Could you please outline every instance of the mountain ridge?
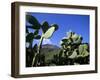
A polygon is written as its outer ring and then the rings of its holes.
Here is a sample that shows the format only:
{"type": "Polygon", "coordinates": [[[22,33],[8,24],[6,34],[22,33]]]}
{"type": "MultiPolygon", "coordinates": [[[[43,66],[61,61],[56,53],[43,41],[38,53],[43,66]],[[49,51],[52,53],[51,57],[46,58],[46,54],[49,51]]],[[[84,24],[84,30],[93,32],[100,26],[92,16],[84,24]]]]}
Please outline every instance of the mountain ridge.
{"type": "Polygon", "coordinates": [[[49,48],[58,49],[61,48],[56,45],[49,44],[45,44],[41,46],[43,47],[41,48],[49,48]]]}

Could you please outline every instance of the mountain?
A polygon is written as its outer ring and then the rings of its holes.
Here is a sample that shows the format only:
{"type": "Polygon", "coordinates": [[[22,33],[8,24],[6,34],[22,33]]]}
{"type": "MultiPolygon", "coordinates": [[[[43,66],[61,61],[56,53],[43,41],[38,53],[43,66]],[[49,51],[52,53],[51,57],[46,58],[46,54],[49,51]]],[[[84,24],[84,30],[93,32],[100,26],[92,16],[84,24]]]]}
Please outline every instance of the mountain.
{"type": "Polygon", "coordinates": [[[50,44],[46,44],[41,46],[43,47],[41,48],[46,48],[55,49],[59,49],[59,47],[55,45],[50,44]]]}
{"type": "Polygon", "coordinates": [[[41,54],[45,55],[45,60],[48,61],[46,60],[51,60],[54,56],[55,55],[59,54],[59,53],[61,49],[61,48],[55,45],[49,44],[44,44],[46,45],[42,45],[41,54]]]}

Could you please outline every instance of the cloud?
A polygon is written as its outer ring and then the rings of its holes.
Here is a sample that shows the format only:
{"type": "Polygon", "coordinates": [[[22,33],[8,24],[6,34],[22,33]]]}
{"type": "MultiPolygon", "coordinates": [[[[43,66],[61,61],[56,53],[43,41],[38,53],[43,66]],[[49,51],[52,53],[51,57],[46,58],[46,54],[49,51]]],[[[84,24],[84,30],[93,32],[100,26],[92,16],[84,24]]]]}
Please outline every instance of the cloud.
{"type": "Polygon", "coordinates": [[[49,39],[43,39],[43,44],[52,44],[51,40],[49,39]]]}
{"type": "Polygon", "coordinates": [[[25,42],[27,43],[25,44],[28,49],[29,46],[29,42],[25,42]]]}

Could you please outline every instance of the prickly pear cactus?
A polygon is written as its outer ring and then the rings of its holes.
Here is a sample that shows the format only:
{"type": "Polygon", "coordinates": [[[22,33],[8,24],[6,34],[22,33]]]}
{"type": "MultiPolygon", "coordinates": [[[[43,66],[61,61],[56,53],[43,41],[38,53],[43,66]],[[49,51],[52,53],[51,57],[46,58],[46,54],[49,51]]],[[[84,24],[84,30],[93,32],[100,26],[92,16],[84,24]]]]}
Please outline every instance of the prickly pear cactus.
{"type": "Polygon", "coordinates": [[[27,51],[26,50],[27,53],[25,54],[29,56],[26,57],[26,63],[28,67],[34,66],[38,66],[45,65],[44,60],[44,55],[41,55],[40,53],[42,45],[43,39],[47,39],[52,37],[53,33],[58,29],[58,25],[56,24],[48,25],[50,24],[46,21],[43,21],[43,23],[39,23],[39,22],[34,16],[30,15],[26,15],[26,21],[32,25],[26,25],[26,31],[27,35],[26,38],[26,42],[30,43],[29,44],[29,45],[28,49],[26,49],[27,51]],[[34,40],[35,39],[39,39],[39,44],[38,44],[36,48],[36,45],[32,46],[32,44],[34,40]],[[31,29],[35,32],[29,33],[28,29],[31,29]],[[42,35],[39,34],[39,31],[42,30],[42,35]],[[30,49],[30,53],[29,50],[27,50],[29,49],[30,49]],[[33,49],[34,48],[36,49],[33,49]]]}
{"type": "Polygon", "coordinates": [[[62,39],[60,43],[61,45],[61,47],[63,52],[67,57],[68,58],[67,61],[69,64],[78,64],[76,63],[81,64],[85,64],[89,63],[89,47],[88,43],[82,43],[82,39],[81,35],[79,35],[71,31],[69,31],[68,33],[67,31],[67,36],[62,39]]]}

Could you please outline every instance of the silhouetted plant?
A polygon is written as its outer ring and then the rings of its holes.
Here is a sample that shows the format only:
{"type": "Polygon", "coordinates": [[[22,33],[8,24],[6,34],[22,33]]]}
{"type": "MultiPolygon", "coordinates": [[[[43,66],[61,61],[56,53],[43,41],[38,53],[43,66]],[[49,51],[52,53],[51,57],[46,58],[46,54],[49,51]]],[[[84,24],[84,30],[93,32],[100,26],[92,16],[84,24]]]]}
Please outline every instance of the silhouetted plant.
{"type": "MultiPolygon", "coordinates": [[[[43,57],[44,59],[43,54],[41,58],[41,56],[40,52],[41,50],[43,39],[46,39],[51,38],[51,37],[56,30],[58,29],[58,25],[57,24],[49,25],[47,21],[44,21],[41,25],[39,22],[34,16],[30,15],[26,15],[26,21],[30,23],[31,25],[30,26],[26,26],[26,31],[27,35],[26,38],[26,42],[30,43],[29,44],[29,49],[31,49],[30,52],[32,54],[34,54],[34,56],[30,55],[30,56],[25,55],[27,56],[26,59],[27,64],[30,64],[28,65],[29,67],[31,63],[31,66],[39,66],[44,64],[43,60],[44,61],[43,57]],[[37,46],[37,44],[32,47],[32,42],[33,44],[34,39],[39,39],[39,43],[37,46]],[[34,33],[29,33],[28,28],[35,30],[34,31],[34,33]],[[39,35],[39,31],[42,30],[42,35],[39,35]],[[32,61],[28,59],[29,57],[32,58],[32,61]],[[42,59],[42,61],[41,63],[41,59],[42,59]]],[[[26,49],[27,51],[26,50],[27,53],[25,54],[28,54],[28,49],[26,49]]]]}

